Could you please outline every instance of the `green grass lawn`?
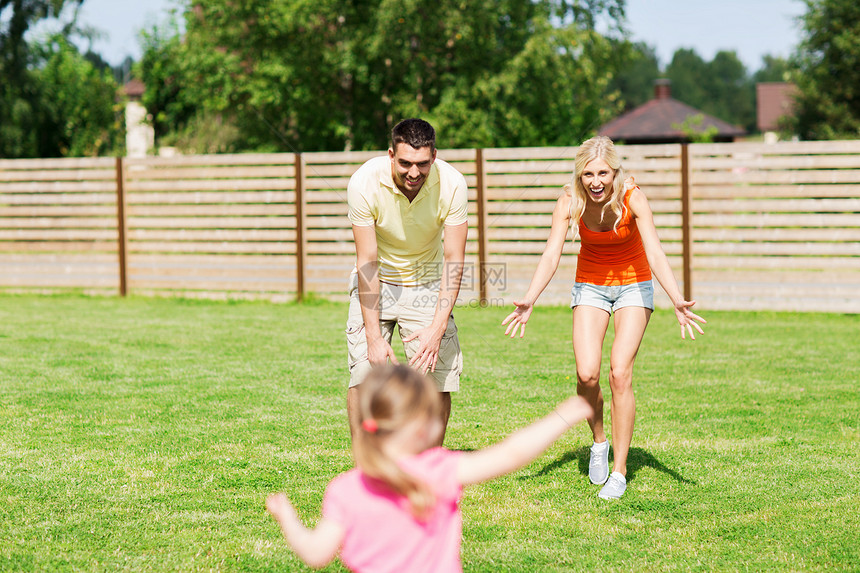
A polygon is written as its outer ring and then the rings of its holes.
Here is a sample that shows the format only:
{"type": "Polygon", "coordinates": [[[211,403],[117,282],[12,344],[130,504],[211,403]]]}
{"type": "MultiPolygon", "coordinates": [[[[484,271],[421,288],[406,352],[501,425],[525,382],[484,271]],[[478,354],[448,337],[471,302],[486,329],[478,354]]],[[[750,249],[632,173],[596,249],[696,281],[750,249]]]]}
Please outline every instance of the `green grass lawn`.
{"type": "MultiPolygon", "coordinates": [[[[318,520],[325,484],[352,465],[345,411],[346,362],[344,336],[346,305],[334,303],[290,304],[204,302],[175,299],[0,295],[0,571],[301,571],[263,506],[267,493],[286,490],[308,524],[318,520]]],[[[618,503],[599,500],[587,477],[588,427],[579,425],[530,466],[510,476],[465,490],[463,560],[466,571],[860,570],[860,316],[708,311],[703,300],[700,311],[710,322],[696,342],[681,341],[672,314],[659,310],[652,319],[636,365],[637,424],[628,469],[628,491],[618,503]]],[[[499,324],[509,309],[457,309],[456,314],[467,367],[456,396],[446,446],[466,450],[484,447],[542,415],[575,389],[568,308],[538,307],[523,341],[505,339],[499,324]]]]}

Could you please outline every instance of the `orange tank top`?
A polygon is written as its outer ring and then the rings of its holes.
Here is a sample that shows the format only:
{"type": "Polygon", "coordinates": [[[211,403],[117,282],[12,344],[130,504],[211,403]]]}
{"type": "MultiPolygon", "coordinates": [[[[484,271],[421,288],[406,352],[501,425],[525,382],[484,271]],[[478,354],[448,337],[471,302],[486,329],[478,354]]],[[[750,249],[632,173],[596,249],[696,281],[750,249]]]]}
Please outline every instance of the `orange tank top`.
{"type": "Polygon", "coordinates": [[[625,182],[627,188],[623,203],[624,207],[621,221],[615,230],[596,232],[588,229],[582,221],[579,222],[580,250],[577,262],[576,281],[604,286],[633,284],[651,279],[651,273],[640,234],[629,207],[630,197],[634,189],[638,189],[632,177],[625,182]]]}

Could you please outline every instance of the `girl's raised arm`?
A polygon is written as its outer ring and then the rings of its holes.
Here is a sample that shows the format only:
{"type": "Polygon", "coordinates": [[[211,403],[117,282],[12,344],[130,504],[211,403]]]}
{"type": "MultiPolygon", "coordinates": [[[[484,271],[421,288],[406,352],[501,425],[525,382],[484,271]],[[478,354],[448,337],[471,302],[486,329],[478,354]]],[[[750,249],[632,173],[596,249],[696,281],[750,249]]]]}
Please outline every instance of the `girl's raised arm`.
{"type": "Polygon", "coordinates": [[[485,481],[514,471],[534,460],[565,432],[592,414],[592,407],[582,397],[572,397],[555,407],[554,411],[543,418],[509,436],[500,443],[478,451],[463,453],[460,457],[458,467],[458,479],[463,486],[485,481]]]}
{"type": "Polygon", "coordinates": [[[684,339],[688,333],[694,341],[693,327],[701,334],[705,333],[697,322],[706,323],[707,321],[690,310],[696,301],[686,301],[681,293],[666,255],[663,249],[654,224],[652,211],[644,194],[639,188],[632,192],[629,204],[642,240],[647,260],[653,274],[669,297],[674,307],[675,313],[681,328],[681,335],[684,339]]]}
{"type": "Polygon", "coordinates": [[[266,501],[266,507],[279,524],[284,537],[288,544],[298,557],[309,566],[315,568],[320,568],[330,563],[336,556],[344,538],[344,528],[333,521],[322,518],[315,529],[307,529],[299,518],[294,508],[284,493],[270,495],[266,501]]]}
{"type": "Polygon", "coordinates": [[[520,327],[520,338],[524,336],[526,325],[537,299],[544,290],[556,272],[561,256],[570,222],[571,197],[565,192],[558,200],[553,212],[550,234],[544,251],[541,257],[525,297],[513,303],[517,308],[503,320],[502,325],[508,325],[505,334],[513,338],[520,327]]]}

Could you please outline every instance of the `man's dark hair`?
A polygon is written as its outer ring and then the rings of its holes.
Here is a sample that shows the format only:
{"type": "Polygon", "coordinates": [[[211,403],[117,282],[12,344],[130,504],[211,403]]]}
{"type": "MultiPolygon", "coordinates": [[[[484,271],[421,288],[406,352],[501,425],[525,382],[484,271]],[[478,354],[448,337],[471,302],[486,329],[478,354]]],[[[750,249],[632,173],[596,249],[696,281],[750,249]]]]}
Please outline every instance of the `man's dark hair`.
{"type": "Polygon", "coordinates": [[[431,151],[435,149],[435,130],[429,123],[423,120],[415,118],[411,118],[400,121],[393,129],[391,135],[392,149],[396,149],[397,143],[405,143],[416,149],[420,149],[426,147],[430,147],[431,151]]]}

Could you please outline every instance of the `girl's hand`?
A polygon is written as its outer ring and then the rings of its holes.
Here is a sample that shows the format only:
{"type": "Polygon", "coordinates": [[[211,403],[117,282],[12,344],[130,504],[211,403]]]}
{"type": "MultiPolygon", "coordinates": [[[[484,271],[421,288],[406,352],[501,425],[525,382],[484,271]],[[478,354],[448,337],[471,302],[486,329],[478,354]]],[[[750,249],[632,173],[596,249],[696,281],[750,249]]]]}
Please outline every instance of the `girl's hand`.
{"type": "Polygon", "coordinates": [[[518,328],[521,328],[520,333],[520,338],[524,337],[526,323],[527,323],[534,307],[532,302],[522,302],[514,301],[514,304],[517,308],[503,320],[502,325],[509,325],[505,331],[505,336],[509,335],[512,339],[516,334],[518,328]]]}
{"type": "Polygon", "coordinates": [[[682,339],[686,339],[686,334],[689,333],[691,339],[695,340],[694,328],[701,334],[705,333],[696,321],[706,324],[706,320],[690,311],[690,307],[694,305],[696,301],[681,301],[674,306],[675,313],[681,328],[681,335],[682,339]]]}
{"type": "Polygon", "coordinates": [[[345,529],[337,523],[322,517],[314,529],[308,529],[299,518],[294,507],[283,493],[269,495],[266,500],[266,508],[271,513],[278,523],[287,543],[298,556],[303,561],[309,566],[316,569],[324,567],[334,559],[343,541],[345,534],[345,529]]]}
{"type": "Polygon", "coordinates": [[[266,508],[279,523],[284,524],[290,524],[299,521],[296,511],[284,493],[281,493],[269,495],[266,500],[266,508]]]}

